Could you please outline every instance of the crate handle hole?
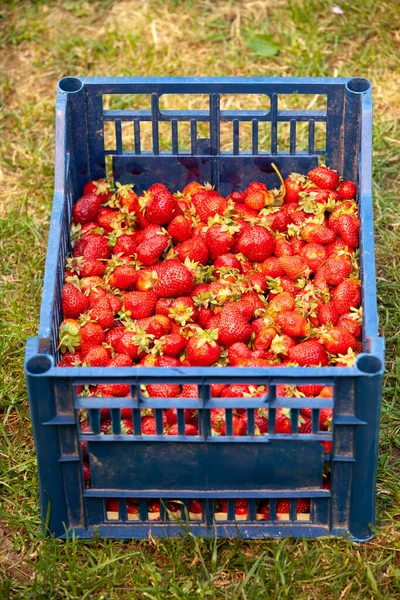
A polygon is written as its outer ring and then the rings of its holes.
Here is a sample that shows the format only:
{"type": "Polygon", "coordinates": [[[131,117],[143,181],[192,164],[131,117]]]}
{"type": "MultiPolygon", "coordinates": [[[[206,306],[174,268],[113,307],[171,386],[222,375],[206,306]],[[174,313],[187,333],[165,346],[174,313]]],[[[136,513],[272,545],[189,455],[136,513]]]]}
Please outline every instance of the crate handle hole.
{"type": "Polygon", "coordinates": [[[28,360],[26,364],[26,371],[31,375],[40,375],[45,373],[52,368],[52,361],[50,357],[45,355],[36,355],[28,360]]]}
{"type": "Polygon", "coordinates": [[[368,79],[364,78],[354,78],[347,82],[347,89],[352,92],[357,93],[362,93],[368,91],[371,87],[371,83],[368,79]]]}
{"type": "Polygon", "coordinates": [[[58,86],[60,91],[70,93],[74,93],[78,92],[83,88],[83,84],[82,82],[79,78],[71,77],[64,77],[58,82],[58,86]]]}
{"type": "Polygon", "coordinates": [[[382,361],[378,357],[370,355],[362,355],[358,357],[356,362],[357,368],[364,373],[375,374],[379,373],[383,367],[382,361]]]}

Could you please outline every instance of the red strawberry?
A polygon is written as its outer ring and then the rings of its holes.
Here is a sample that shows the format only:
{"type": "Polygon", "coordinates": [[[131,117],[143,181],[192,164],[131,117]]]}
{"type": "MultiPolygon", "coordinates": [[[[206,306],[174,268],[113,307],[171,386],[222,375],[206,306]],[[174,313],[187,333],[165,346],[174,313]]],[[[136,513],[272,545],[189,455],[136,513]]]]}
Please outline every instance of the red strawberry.
{"type": "Polygon", "coordinates": [[[350,274],[352,269],[352,265],[350,261],[346,256],[337,254],[332,254],[326,261],[323,266],[324,272],[324,276],[327,283],[331,285],[337,285],[343,282],[350,274]]]}
{"type": "Polygon", "coordinates": [[[361,327],[353,316],[352,314],[342,314],[339,319],[337,323],[338,327],[346,329],[356,338],[361,338],[361,327]]]}
{"type": "Polygon", "coordinates": [[[300,199],[300,192],[302,192],[306,183],[306,178],[302,175],[296,173],[292,173],[290,176],[285,179],[285,203],[297,203],[300,199]]]}
{"type": "Polygon", "coordinates": [[[304,241],[311,243],[315,243],[325,245],[330,244],[334,241],[336,236],[335,232],[330,229],[329,228],[319,224],[310,223],[305,225],[301,228],[301,236],[304,241]]]}
{"type": "Polygon", "coordinates": [[[101,179],[97,180],[88,181],[84,186],[83,191],[83,195],[94,194],[98,195],[102,203],[107,201],[111,194],[110,190],[111,186],[105,179],[101,179]]]}
{"type": "Polygon", "coordinates": [[[250,358],[252,353],[248,346],[242,342],[238,342],[231,345],[228,350],[228,357],[230,365],[235,366],[238,360],[244,358],[250,358]]]}
{"type": "Polygon", "coordinates": [[[353,335],[346,329],[338,327],[332,327],[323,337],[323,343],[325,348],[329,353],[334,354],[346,354],[350,348],[354,349],[356,345],[356,341],[353,335]]]}
{"type": "Polygon", "coordinates": [[[202,512],[202,501],[200,500],[189,500],[188,506],[189,508],[189,512],[193,513],[194,514],[201,514],[202,512]]]}
{"type": "Polygon", "coordinates": [[[309,325],[306,320],[301,314],[291,311],[282,311],[277,315],[275,319],[276,323],[280,326],[283,332],[291,337],[299,337],[306,336],[309,331],[309,325]]]}
{"type": "Polygon", "coordinates": [[[144,435],[156,435],[156,422],[154,417],[148,416],[146,416],[142,418],[141,428],[143,436],[144,435]]]}
{"type": "Polygon", "coordinates": [[[292,347],[289,351],[289,358],[291,362],[295,362],[300,366],[326,366],[328,363],[328,358],[325,350],[322,344],[320,344],[316,339],[311,339],[292,347]]]}
{"type": "Polygon", "coordinates": [[[297,238],[292,238],[290,242],[290,245],[292,249],[292,253],[295,254],[300,254],[302,248],[304,247],[306,243],[304,241],[297,238]]]}
{"type": "MultiPolygon", "coordinates": [[[[195,425],[191,424],[185,424],[184,435],[187,436],[194,436],[198,435],[198,429],[195,425]]],[[[180,435],[178,429],[178,424],[176,423],[170,427],[167,433],[167,435],[180,435]]]]}
{"type": "Polygon", "coordinates": [[[338,218],[336,222],[336,226],[337,232],[346,244],[348,246],[351,248],[357,248],[359,241],[359,232],[360,222],[358,218],[353,214],[341,214],[338,218]]]}
{"type": "Polygon", "coordinates": [[[73,249],[73,257],[82,256],[86,258],[108,259],[111,255],[111,249],[105,236],[98,233],[88,233],[83,238],[79,239],[73,249]]]}
{"type": "Polygon", "coordinates": [[[79,317],[89,306],[89,300],[76,286],[71,283],[66,283],[63,288],[61,293],[62,303],[62,310],[64,318],[70,318],[75,319],[79,317]]]}
{"type": "Polygon", "coordinates": [[[235,306],[227,304],[222,308],[220,326],[219,325],[218,342],[227,347],[228,347],[237,342],[247,343],[249,340],[252,332],[251,327],[235,306]]]}
{"type": "Polygon", "coordinates": [[[298,433],[303,434],[308,434],[312,433],[312,422],[311,418],[307,418],[301,417],[299,426],[298,431],[298,433]]]}
{"type": "Polygon", "coordinates": [[[205,239],[209,252],[211,259],[214,260],[220,256],[229,252],[233,246],[234,240],[232,233],[225,229],[223,225],[213,224],[207,231],[205,239]]]}
{"type": "Polygon", "coordinates": [[[271,204],[273,200],[272,194],[265,189],[259,189],[254,187],[250,185],[244,192],[244,201],[245,205],[257,211],[261,210],[262,208],[271,204]]]}
{"type": "Polygon", "coordinates": [[[151,223],[162,225],[169,224],[175,215],[175,212],[177,208],[177,203],[174,197],[167,189],[157,190],[149,188],[148,192],[150,196],[147,200],[145,206],[145,218],[151,223]]]}
{"type": "Polygon", "coordinates": [[[83,361],[84,363],[93,367],[103,367],[107,365],[109,360],[109,354],[107,350],[102,346],[93,346],[83,357],[83,361]]]}
{"type": "MultiPolygon", "coordinates": [[[[132,361],[131,357],[125,354],[115,354],[110,360],[107,366],[110,367],[128,367],[132,366],[132,361]]],[[[121,411],[123,410],[125,409],[121,409],[121,411]]]]}
{"type": "Polygon", "coordinates": [[[178,396],[180,393],[180,386],[176,384],[150,384],[146,386],[149,397],[162,398],[170,398],[178,396]]]}
{"type": "Polygon", "coordinates": [[[209,217],[215,216],[216,214],[223,215],[227,207],[227,202],[219,193],[214,190],[207,190],[205,189],[195,194],[192,198],[192,202],[198,216],[202,222],[207,223],[209,217]]]}
{"type": "Polygon", "coordinates": [[[290,409],[285,409],[279,408],[276,410],[275,429],[275,433],[280,434],[287,434],[291,433],[290,409]]]}
{"type": "Polygon", "coordinates": [[[338,187],[339,183],[339,176],[337,172],[325,166],[319,166],[309,171],[307,175],[308,179],[312,181],[317,187],[324,189],[330,190],[334,190],[338,187]]]}
{"type": "MultiPolygon", "coordinates": [[[[318,396],[320,392],[323,388],[324,386],[316,384],[308,384],[304,385],[298,385],[297,387],[298,391],[302,393],[307,397],[313,397],[318,396]]],[[[303,408],[302,411],[303,413],[303,408]]]]}
{"type": "Polygon", "coordinates": [[[124,265],[120,265],[116,266],[110,275],[108,281],[110,286],[125,290],[134,287],[138,278],[139,271],[132,266],[128,264],[124,265]]]}
{"type": "Polygon", "coordinates": [[[353,182],[349,181],[343,181],[340,185],[338,190],[341,197],[341,198],[346,199],[352,199],[356,197],[356,186],[353,182]]]}
{"type": "Polygon", "coordinates": [[[164,355],[171,356],[175,357],[181,354],[186,347],[188,341],[183,336],[178,333],[172,333],[163,337],[162,343],[163,343],[162,347],[162,351],[164,355]]]}
{"type": "Polygon", "coordinates": [[[189,239],[181,244],[177,249],[178,251],[178,256],[182,263],[186,258],[203,265],[207,264],[209,256],[207,245],[200,239],[189,239]]]}
{"type": "MultiPolygon", "coordinates": [[[[178,421],[178,415],[177,410],[176,408],[172,408],[170,409],[166,409],[164,412],[166,420],[167,425],[171,426],[172,425],[176,424],[178,421]]],[[[184,419],[186,424],[190,424],[191,422],[191,413],[189,409],[184,409],[184,419]]],[[[165,396],[168,397],[174,397],[172,396],[165,396]]]]}
{"type": "Polygon", "coordinates": [[[102,261],[92,258],[77,257],[73,257],[67,260],[66,268],[69,275],[72,276],[76,274],[82,277],[99,276],[103,275],[106,268],[106,264],[102,261]]]}
{"type": "Polygon", "coordinates": [[[246,257],[253,262],[263,262],[266,258],[272,254],[274,246],[274,242],[272,234],[264,227],[257,225],[242,233],[238,241],[238,246],[239,252],[243,253],[246,257]]]}
{"type": "Polygon", "coordinates": [[[241,265],[238,259],[231,253],[229,253],[218,256],[214,262],[215,269],[214,274],[220,276],[223,271],[219,271],[218,268],[223,267],[231,268],[236,269],[241,273],[241,265]]]}
{"type": "Polygon", "coordinates": [[[284,274],[283,270],[279,265],[278,258],[274,256],[270,256],[263,261],[259,267],[262,274],[266,277],[270,277],[275,278],[279,277],[284,274]]]}
{"type": "Polygon", "coordinates": [[[187,353],[191,366],[210,366],[216,362],[220,355],[221,351],[220,347],[216,342],[219,333],[215,330],[212,331],[206,330],[199,333],[197,333],[189,339],[187,346],[187,353]]]}
{"type": "MultiPolygon", "coordinates": [[[[127,384],[100,384],[97,388],[96,395],[106,397],[123,397],[130,393],[130,386],[127,384]]],[[[108,362],[107,366],[110,366],[108,362]]]]}
{"type": "Polygon", "coordinates": [[[81,343],[82,353],[85,354],[94,346],[101,346],[105,339],[103,328],[99,324],[91,322],[88,322],[81,326],[80,331],[80,339],[81,343]]]}
{"type": "Polygon", "coordinates": [[[269,305],[268,309],[268,313],[273,315],[278,313],[284,310],[287,311],[291,311],[295,309],[295,301],[293,296],[288,292],[280,292],[272,299],[269,305]]]}
{"type": "Polygon", "coordinates": [[[190,294],[193,288],[193,275],[189,270],[176,259],[168,260],[161,264],[158,274],[158,280],[155,286],[155,291],[159,297],[174,297],[188,295],[190,294]]]}
{"type": "Polygon", "coordinates": [[[192,224],[186,217],[182,215],[178,215],[169,223],[167,231],[172,238],[175,243],[182,243],[190,239],[192,232],[192,224]]]}
{"type": "Polygon", "coordinates": [[[361,299],[360,285],[359,281],[352,279],[347,279],[341,283],[332,291],[332,300],[338,313],[341,315],[349,312],[352,307],[356,308],[359,306],[361,299]]]}
{"type": "Polygon", "coordinates": [[[147,227],[144,231],[146,234],[145,238],[138,244],[136,251],[136,255],[139,262],[146,266],[151,266],[158,262],[161,255],[166,249],[168,245],[168,236],[160,229],[159,233],[149,232],[147,235],[147,227]]]}
{"type": "Polygon", "coordinates": [[[132,318],[137,319],[148,317],[154,314],[158,297],[156,293],[152,291],[141,292],[137,291],[126,292],[123,297],[123,305],[126,311],[129,311],[132,318]]]}
{"type": "MultiPolygon", "coordinates": [[[[109,207],[101,207],[98,213],[97,220],[98,225],[107,233],[111,233],[114,229],[118,229],[120,225],[120,222],[123,223],[125,222],[121,219],[122,215],[119,211],[109,207]]],[[[123,224],[121,228],[123,228],[123,224]]]]}
{"type": "Polygon", "coordinates": [[[72,353],[67,351],[63,354],[62,358],[57,364],[57,366],[62,367],[68,367],[81,366],[82,358],[82,354],[79,352],[74,352],[72,353]]]}
{"type": "Polygon", "coordinates": [[[320,244],[312,243],[307,243],[300,251],[300,255],[306,262],[311,272],[315,273],[319,267],[328,257],[328,253],[325,246],[320,244]]]}
{"type": "Polygon", "coordinates": [[[123,336],[126,330],[124,326],[117,326],[112,329],[108,330],[105,335],[105,340],[108,345],[113,347],[114,349],[115,342],[123,336]]]}
{"type": "Polygon", "coordinates": [[[336,325],[339,319],[339,315],[337,311],[333,302],[329,301],[318,307],[317,311],[319,323],[322,325],[328,324],[329,323],[334,326],[336,325]]]}
{"type": "Polygon", "coordinates": [[[138,360],[144,356],[149,350],[152,340],[150,336],[142,332],[135,333],[137,332],[126,331],[123,336],[116,341],[114,346],[117,353],[123,354],[127,354],[134,360],[132,361],[138,360]]]}
{"type": "Polygon", "coordinates": [[[108,298],[105,297],[98,300],[90,311],[90,317],[93,321],[98,323],[103,329],[108,329],[112,327],[114,323],[114,315],[108,298]]]}
{"type": "Polygon", "coordinates": [[[278,260],[279,265],[284,271],[291,279],[295,280],[301,277],[307,277],[310,271],[305,260],[299,256],[281,256],[278,260]]]}
{"type": "MultiPolygon", "coordinates": [[[[242,419],[242,418],[236,415],[233,415],[232,420],[232,434],[235,436],[245,436],[247,432],[247,429],[246,424],[242,419]]],[[[223,422],[220,429],[221,435],[227,435],[226,432],[226,424],[227,423],[223,422]]]]}
{"type": "Polygon", "coordinates": [[[85,195],[78,199],[73,207],[72,214],[74,223],[78,223],[83,224],[96,220],[98,215],[102,200],[98,195],[92,193],[85,195]]]}

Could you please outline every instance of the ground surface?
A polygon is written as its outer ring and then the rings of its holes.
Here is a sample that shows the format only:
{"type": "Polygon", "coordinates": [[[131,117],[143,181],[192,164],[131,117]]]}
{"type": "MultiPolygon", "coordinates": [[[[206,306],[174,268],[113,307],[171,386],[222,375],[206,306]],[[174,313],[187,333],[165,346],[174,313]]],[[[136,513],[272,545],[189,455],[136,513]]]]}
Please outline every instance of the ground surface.
{"type": "Polygon", "coordinates": [[[399,522],[400,512],[400,371],[398,334],[400,330],[400,253],[398,204],[400,145],[398,118],[400,114],[400,6],[398,2],[369,0],[350,2],[337,0],[345,15],[332,14],[333,3],[314,0],[229,2],[216,0],[192,2],[183,0],[76,2],[6,2],[0,8],[0,69],[2,100],[0,111],[0,240],[0,279],[2,302],[0,441],[0,597],[28,599],[223,598],[257,599],[261,598],[338,599],[400,598],[399,522]],[[36,467],[22,366],[25,338],[36,334],[52,191],[55,82],[64,75],[210,75],[365,76],[373,81],[375,109],[374,142],[374,193],[381,333],[386,336],[388,348],[378,475],[378,533],[369,545],[355,545],[342,540],[242,542],[181,540],[122,543],[103,541],[82,544],[75,540],[64,543],[40,538],[36,467]],[[254,33],[270,33],[276,54],[269,58],[256,55],[251,49],[254,33]]]}

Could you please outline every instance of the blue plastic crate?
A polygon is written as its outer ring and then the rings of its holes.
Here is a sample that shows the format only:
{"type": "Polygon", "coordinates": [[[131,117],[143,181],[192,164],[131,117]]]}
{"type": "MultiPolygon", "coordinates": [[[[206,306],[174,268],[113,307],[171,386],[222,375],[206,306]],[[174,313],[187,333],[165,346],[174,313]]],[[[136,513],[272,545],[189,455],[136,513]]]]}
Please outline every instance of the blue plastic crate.
{"type": "Polygon", "coordinates": [[[180,500],[182,521],[187,520],[194,535],[260,537],[344,535],[359,541],[370,539],[375,516],[375,483],[384,350],[383,338],[378,337],[371,187],[372,87],[366,79],[224,78],[66,78],[59,81],[56,108],[55,188],[38,337],[28,339],[25,367],[39,470],[41,511],[50,531],[61,537],[73,534],[88,538],[98,531],[101,536],[116,538],[181,535],[183,530],[166,508],[168,500],[180,500]],[[115,181],[134,183],[137,192],[157,181],[165,182],[174,192],[191,181],[209,181],[225,195],[256,179],[277,185],[270,162],[274,162],[285,177],[293,171],[306,172],[318,164],[319,155],[345,178],[357,181],[361,224],[360,244],[364,350],[352,368],[321,367],[268,369],[254,368],[57,368],[57,329],[62,318],[60,293],[66,256],[70,249],[71,208],[88,180],[105,177],[110,155],[115,181]],[[151,399],[143,397],[139,385],[154,382],[197,383],[200,399],[151,399]],[[162,435],[162,408],[199,408],[199,436],[184,436],[183,410],[178,410],[179,435],[173,438],[162,435]],[[313,434],[275,434],[275,409],[289,407],[294,428],[300,407],[313,407],[313,434]],[[263,398],[241,399],[211,398],[210,384],[235,382],[268,385],[268,395],[263,398]],[[276,384],[295,384],[315,383],[334,386],[334,399],[276,397],[276,384]],[[85,398],[77,396],[77,385],[120,381],[131,385],[131,398],[85,398]],[[160,110],[159,101],[164,94],[188,95],[200,94],[208,100],[204,110],[160,110]],[[326,98],[326,110],[280,110],[279,101],[287,94],[311,94],[326,98]],[[233,94],[262,96],[271,103],[268,110],[221,110],[221,98],[233,94]],[[129,94],[135,107],[135,94],[147,99],[149,109],[103,110],[103,99],[105,94],[129,94]],[[210,411],[214,407],[226,408],[227,436],[211,437],[210,411]],[[232,408],[248,408],[248,437],[232,436],[232,408]],[[158,435],[141,436],[140,409],[155,407],[158,435]],[[254,436],[254,409],[260,407],[269,409],[269,434],[254,436]],[[99,435],[99,409],[112,406],[113,435],[99,435]],[[120,435],[120,411],[125,406],[133,409],[134,435],[120,435]],[[85,490],[80,443],[87,440],[92,487],[85,490]],[[333,432],[319,432],[319,409],[333,406],[333,432]],[[93,433],[84,434],[78,430],[78,409],[88,409],[93,433]],[[251,123],[251,151],[240,151],[241,129],[243,122],[251,123]],[[189,124],[191,148],[185,152],[179,150],[180,123],[189,124]],[[308,148],[303,152],[296,149],[298,122],[308,128],[308,148]],[[310,498],[311,507],[307,522],[295,513],[297,498],[310,498]],[[284,522],[276,518],[276,499],[289,498],[291,506],[284,522]],[[247,520],[236,519],[234,501],[238,498],[248,498],[247,520]],[[280,152],[280,125],[290,124],[290,149],[280,152]],[[141,131],[145,122],[151,124],[151,150],[142,150],[141,131]],[[146,499],[161,499],[160,520],[153,522],[146,499]],[[219,521],[214,509],[214,499],[228,498],[228,511],[219,521]],[[171,127],[170,149],[160,149],[160,127],[171,127]],[[115,124],[114,146],[105,146],[104,123],[115,124]],[[269,500],[269,520],[258,520],[257,502],[269,500]],[[322,474],[327,460],[331,466],[331,490],[322,489],[322,474]],[[201,499],[202,513],[196,516],[187,513],[188,499],[201,499]],[[130,521],[126,498],[139,498],[139,513],[130,521]],[[227,151],[221,151],[221,128],[230,128],[231,144],[227,151]],[[316,126],[326,128],[326,147],[316,148],[316,126]],[[118,498],[117,514],[107,512],[105,498],[118,498]],[[271,128],[268,148],[259,134],[261,126],[271,128]],[[325,455],[321,440],[333,440],[332,456],[325,455]],[[126,149],[126,124],[130,124],[130,149],[126,149]],[[205,127],[210,131],[206,138],[200,137],[199,130],[205,127]]]}

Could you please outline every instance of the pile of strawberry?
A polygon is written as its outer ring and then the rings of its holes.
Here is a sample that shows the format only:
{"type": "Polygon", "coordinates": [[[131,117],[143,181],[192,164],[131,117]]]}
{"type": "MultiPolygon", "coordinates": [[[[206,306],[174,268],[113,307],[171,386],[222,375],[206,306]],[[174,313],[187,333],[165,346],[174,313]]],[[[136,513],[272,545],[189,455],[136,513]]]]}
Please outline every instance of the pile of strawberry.
{"type": "MultiPolygon", "coordinates": [[[[72,255],[67,261],[62,298],[63,321],[59,330],[61,357],[59,366],[213,366],[257,367],[351,365],[361,348],[361,319],[358,253],[359,224],[355,183],[340,180],[338,173],[324,166],[318,166],[305,175],[292,174],[275,190],[269,190],[263,182],[253,182],[242,192],[234,192],[225,198],[207,184],[191,183],[174,195],[161,183],[154,184],[139,197],[130,185],[116,184],[114,191],[105,180],[88,182],[73,208],[72,255]]],[[[146,386],[142,393],[157,397],[197,397],[197,387],[192,385],[163,384],[146,386]]],[[[246,385],[213,385],[211,394],[222,397],[266,395],[266,388],[246,385]]],[[[316,385],[278,386],[278,394],[284,396],[332,396],[332,388],[316,385]]],[[[81,394],[112,397],[129,395],[129,386],[117,383],[94,386],[83,390],[81,394]]],[[[246,411],[234,411],[233,428],[234,435],[243,435],[247,432],[246,411]]],[[[211,415],[214,434],[225,435],[224,411],[216,408],[211,415]]],[[[278,409],[275,432],[291,433],[290,419],[283,409],[278,409]]],[[[165,432],[178,434],[176,410],[164,411],[165,432]]],[[[197,412],[186,410],[185,417],[187,435],[197,434],[197,412]]],[[[156,433],[154,414],[147,414],[142,417],[142,433],[156,433]]],[[[267,415],[260,409],[256,414],[256,433],[266,433],[268,426],[267,415]]],[[[298,431],[311,433],[310,409],[303,409],[298,431]]],[[[102,412],[102,432],[111,432],[109,410],[102,412]]],[[[131,411],[124,412],[123,432],[132,432],[131,411]]],[[[328,429],[331,415],[321,410],[321,430],[328,429]]]]}

